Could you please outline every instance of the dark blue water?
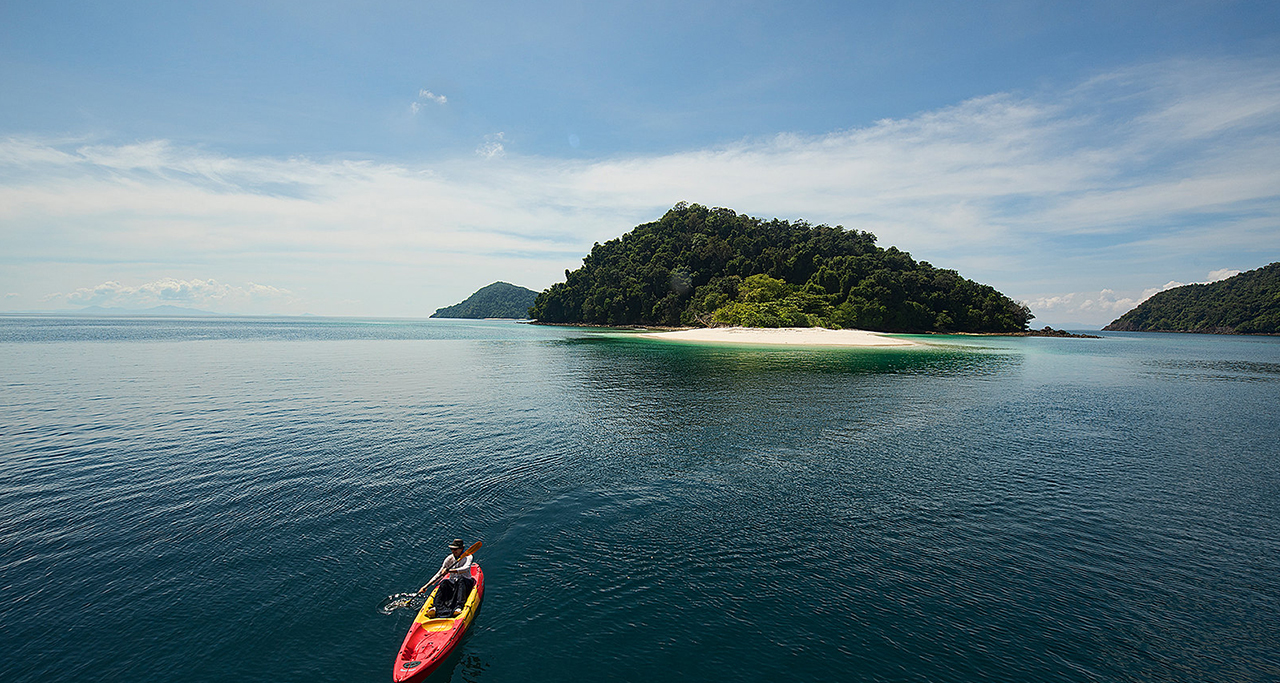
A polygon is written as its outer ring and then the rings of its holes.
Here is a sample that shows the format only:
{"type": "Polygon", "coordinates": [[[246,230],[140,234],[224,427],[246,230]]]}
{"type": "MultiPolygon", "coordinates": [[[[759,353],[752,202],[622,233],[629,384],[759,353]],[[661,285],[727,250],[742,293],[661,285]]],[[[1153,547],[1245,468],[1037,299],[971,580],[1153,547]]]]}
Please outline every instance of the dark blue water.
{"type": "Polygon", "coordinates": [[[1101,340],[936,338],[927,350],[795,350],[680,345],[615,334],[494,322],[232,319],[75,320],[0,318],[0,681],[386,681],[412,613],[379,614],[382,598],[420,586],[437,568],[449,539],[480,540],[488,591],[473,632],[433,681],[821,680],[826,681],[1275,681],[1280,672],[1280,339],[1168,335],[1113,335],[1101,340]]]}

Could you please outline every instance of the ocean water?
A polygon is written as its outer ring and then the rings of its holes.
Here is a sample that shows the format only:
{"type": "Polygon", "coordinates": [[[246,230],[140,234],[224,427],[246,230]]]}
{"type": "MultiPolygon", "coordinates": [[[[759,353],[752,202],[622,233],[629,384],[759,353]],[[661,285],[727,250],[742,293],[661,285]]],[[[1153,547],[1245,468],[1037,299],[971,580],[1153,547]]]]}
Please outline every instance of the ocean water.
{"type": "Polygon", "coordinates": [[[303,319],[0,319],[0,681],[387,681],[412,613],[379,614],[382,598],[420,586],[438,566],[452,537],[483,541],[486,600],[469,636],[431,681],[989,681],[1280,681],[1280,338],[1115,334],[1099,339],[929,337],[927,349],[801,350],[672,344],[620,333],[497,322],[303,319]]]}

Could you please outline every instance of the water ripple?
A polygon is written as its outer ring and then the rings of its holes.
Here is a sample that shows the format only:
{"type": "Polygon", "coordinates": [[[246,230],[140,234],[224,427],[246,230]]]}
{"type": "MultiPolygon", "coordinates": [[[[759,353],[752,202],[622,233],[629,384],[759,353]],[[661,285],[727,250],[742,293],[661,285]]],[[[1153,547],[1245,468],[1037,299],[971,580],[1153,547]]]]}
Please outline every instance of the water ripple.
{"type": "Polygon", "coordinates": [[[910,352],[685,348],[526,325],[351,321],[0,321],[5,389],[0,407],[0,679],[20,682],[79,677],[97,680],[384,680],[413,613],[375,609],[385,596],[416,589],[438,566],[449,538],[485,541],[479,557],[490,584],[475,630],[441,676],[468,680],[800,678],[818,680],[1273,680],[1280,676],[1275,622],[1280,621],[1280,484],[1275,382],[1280,344],[1158,337],[1132,340],[985,340],[910,352]]]}

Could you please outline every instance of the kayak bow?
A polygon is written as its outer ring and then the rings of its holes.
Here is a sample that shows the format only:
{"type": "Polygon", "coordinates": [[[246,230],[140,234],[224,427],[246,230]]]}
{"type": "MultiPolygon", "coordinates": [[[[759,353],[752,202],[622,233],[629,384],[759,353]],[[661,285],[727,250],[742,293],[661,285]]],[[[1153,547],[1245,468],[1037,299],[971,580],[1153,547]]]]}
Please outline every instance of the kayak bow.
{"type": "Polygon", "coordinates": [[[475,584],[459,616],[427,617],[434,604],[439,586],[433,591],[411,626],[396,659],[392,680],[396,683],[416,683],[425,679],[448,657],[469,627],[479,608],[484,589],[484,578],[482,570],[476,562],[469,569],[475,584]]]}

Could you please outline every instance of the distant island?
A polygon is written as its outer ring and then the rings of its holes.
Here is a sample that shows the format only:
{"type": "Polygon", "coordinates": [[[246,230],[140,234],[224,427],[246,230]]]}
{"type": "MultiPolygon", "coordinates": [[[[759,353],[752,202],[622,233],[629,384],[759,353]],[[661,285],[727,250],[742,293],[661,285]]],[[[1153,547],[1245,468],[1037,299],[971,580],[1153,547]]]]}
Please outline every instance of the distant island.
{"type": "Polygon", "coordinates": [[[438,309],[430,318],[452,318],[475,319],[494,318],[523,319],[528,317],[529,310],[538,295],[535,291],[523,287],[499,281],[482,288],[460,303],[438,309]]]}
{"type": "Polygon", "coordinates": [[[1043,337],[1066,338],[1085,338],[1100,339],[1101,336],[1082,333],[1074,333],[1063,330],[1055,329],[1049,326],[1046,326],[1038,331],[1034,329],[1016,333],[1012,333],[1012,336],[1043,337]]]}
{"type": "Polygon", "coordinates": [[[1148,331],[1232,334],[1280,334],[1280,262],[1276,262],[1215,283],[1186,285],[1157,293],[1105,327],[1103,331],[1148,331]]]}
{"type": "Polygon", "coordinates": [[[538,294],[529,315],[539,322],[623,326],[663,326],[818,327],[895,332],[1021,332],[1027,330],[1031,310],[990,287],[964,278],[955,271],[937,268],[895,248],[879,248],[872,233],[804,222],[753,218],[726,208],[712,208],[681,202],[655,222],[643,224],[619,238],[595,245],[578,270],[565,272],[565,280],[538,294]]]}

